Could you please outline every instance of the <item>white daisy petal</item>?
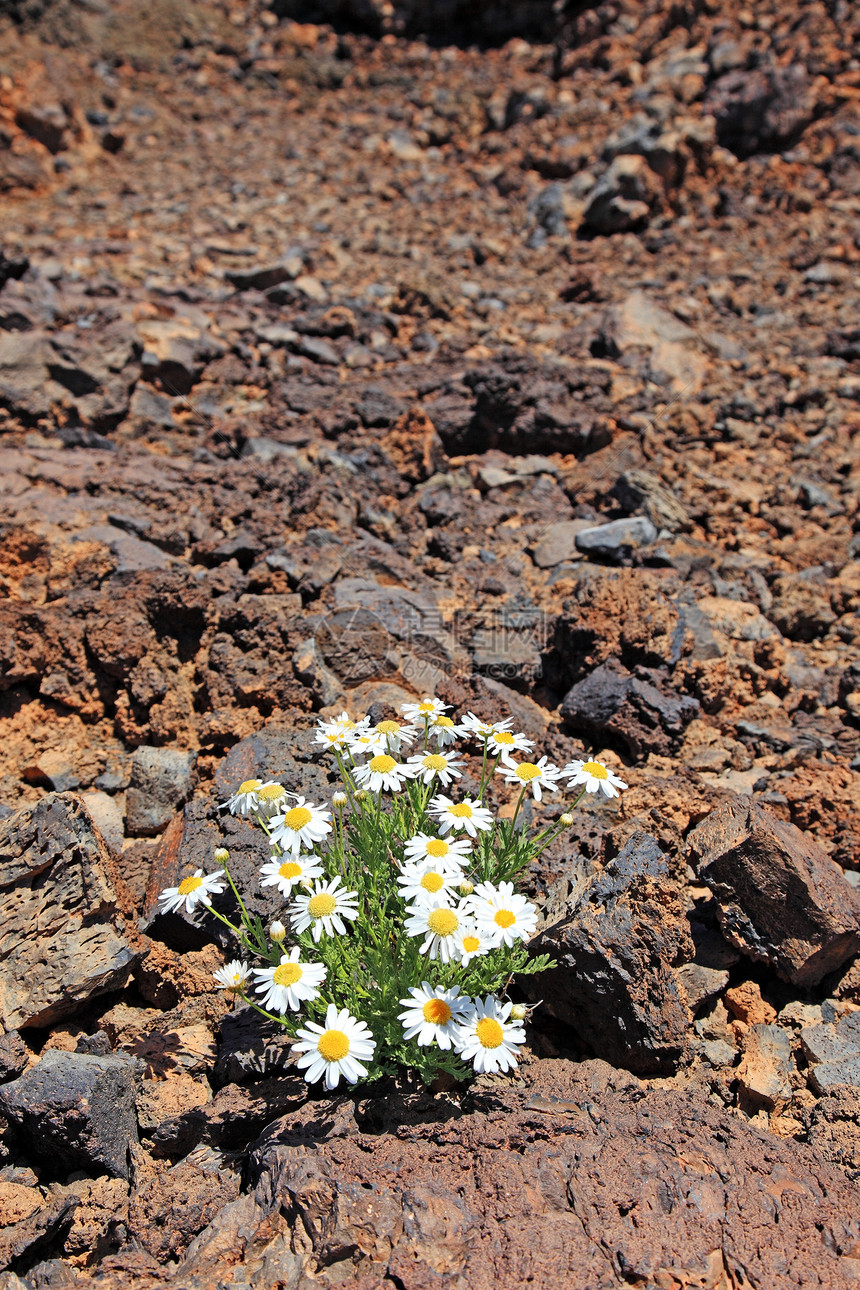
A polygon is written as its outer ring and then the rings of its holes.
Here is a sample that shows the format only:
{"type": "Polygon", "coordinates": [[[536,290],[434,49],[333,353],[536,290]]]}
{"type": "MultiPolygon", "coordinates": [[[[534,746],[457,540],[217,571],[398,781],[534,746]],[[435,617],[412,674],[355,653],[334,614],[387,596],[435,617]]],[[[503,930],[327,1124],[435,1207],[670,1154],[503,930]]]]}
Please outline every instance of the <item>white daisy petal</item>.
{"type": "Polygon", "coordinates": [[[472,1014],[468,1020],[458,1025],[454,1045],[455,1049],[463,1060],[472,1062],[476,1072],[508,1071],[517,1067],[517,1048],[525,1042],[525,1032],[520,1022],[510,1022],[511,1003],[501,1004],[493,995],[487,995],[484,1000],[475,999],[472,1014]]]}
{"type": "Polygon", "coordinates": [[[538,912],[536,906],[514,891],[513,882],[502,882],[496,887],[492,883],[486,882],[477,886],[468,900],[477,929],[495,946],[504,945],[509,948],[521,941],[527,941],[533,936],[537,926],[538,912]]]}
{"type": "Polygon", "coordinates": [[[625,789],[629,786],[606,766],[600,762],[576,760],[567,764],[561,772],[562,776],[568,777],[568,788],[574,788],[584,785],[588,794],[602,794],[609,798],[619,796],[620,791],[625,789]]]}
{"type": "Polygon", "coordinates": [[[316,882],[309,893],[295,896],[288,910],[290,920],[294,933],[299,934],[310,927],[314,942],[318,943],[323,935],[344,934],[346,929],[342,919],[355,920],[358,915],[357,905],[358,897],[355,891],[339,890],[341,881],[339,876],[326,883],[316,882]]]}
{"type": "Polygon", "coordinates": [[[427,981],[423,981],[420,988],[410,987],[410,997],[399,1000],[406,1010],[397,1015],[404,1028],[404,1036],[407,1040],[415,1038],[418,1045],[423,1047],[435,1043],[442,1049],[449,1050],[452,1046],[458,1024],[470,1017],[473,1010],[472,1000],[458,997],[460,987],[454,986],[447,990],[433,988],[427,981]]]}
{"type": "Polygon", "coordinates": [[[307,801],[303,796],[297,796],[295,805],[283,814],[275,816],[271,821],[270,841],[284,852],[289,852],[295,857],[303,850],[311,850],[332,831],[331,811],[307,801]]]}
{"type": "Polygon", "coordinates": [[[279,965],[263,969],[254,969],[253,974],[256,979],[256,993],[263,996],[262,1007],[283,1015],[287,1010],[298,1011],[304,1002],[318,998],[319,988],[326,978],[326,969],[322,964],[304,963],[300,961],[300,947],[295,946],[289,955],[283,955],[279,965]]]}
{"type": "Polygon", "coordinates": [[[430,814],[438,818],[440,831],[445,834],[451,831],[465,831],[473,838],[477,836],[477,832],[492,829],[493,814],[477,800],[467,798],[456,804],[445,795],[437,795],[431,800],[429,808],[430,814]]]}
{"type": "Polygon", "coordinates": [[[184,906],[186,913],[191,914],[197,904],[210,905],[212,895],[219,894],[225,890],[226,884],[222,879],[224,871],[220,869],[209,875],[204,875],[202,869],[198,869],[194,875],[185,878],[175,887],[167,888],[162,891],[158,899],[162,904],[162,913],[178,912],[184,906]]]}
{"type": "Polygon", "coordinates": [[[368,1072],[362,1062],[357,1059],[357,1054],[371,1059],[377,1044],[365,1023],[353,1017],[346,1009],[338,1010],[334,1004],[329,1004],[324,1027],[311,1023],[306,1027],[297,1031],[298,1042],[294,1043],[293,1050],[300,1054],[297,1067],[304,1070],[306,1082],[315,1083],[324,1075],[327,1090],[337,1087],[341,1074],[351,1084],[368,1072]]]}
{"type": "Polygon", "coordinates": [[[543,756],[537,763],[523,761],[519,763],[501,764],[496,768],[496,773],[504,775],[506,782],[520,789],[531,788],[534,798],[538,802],[542,800],[542,789],[556,791],[562,771],[543,756]]]}

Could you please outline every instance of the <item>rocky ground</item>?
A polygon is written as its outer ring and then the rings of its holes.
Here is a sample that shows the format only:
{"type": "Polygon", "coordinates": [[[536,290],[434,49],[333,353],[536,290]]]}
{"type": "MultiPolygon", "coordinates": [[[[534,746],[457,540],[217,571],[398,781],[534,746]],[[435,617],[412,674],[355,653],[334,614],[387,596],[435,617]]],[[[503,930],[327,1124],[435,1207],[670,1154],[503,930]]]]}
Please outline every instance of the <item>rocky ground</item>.
{"type": "Polygon", "coordinates": [[[0,533],[0,1253],[0,1290],[165,1286],[620,1287],[844,1286],[860,1279],[860,833],[860,328],[860,17],[848,0],[608,1],[598,6],[472,3],[96,3],[8,0],[0,6],[0,533]],[[251,883],[258,853],[243,826],[214,812],[240,780],[259,773],[321,798],[331,783],[308,738],[319,711],[381,709],[429,692],[488,716],[508,715],[559,764],[587,749],[621,771],[631,788],[614,808],[582,811],[573,833],[528,878],[545,914],[538,943],[559,965],[528,984],[543,998],[518,1077],[435,1094],[408,1085],[322,1099],[291,1068],[282,1042],[209,989],[229,946],[210,926],[157,915],[156,894],[226,841],[263,917],[281,908],[251,883]]]}

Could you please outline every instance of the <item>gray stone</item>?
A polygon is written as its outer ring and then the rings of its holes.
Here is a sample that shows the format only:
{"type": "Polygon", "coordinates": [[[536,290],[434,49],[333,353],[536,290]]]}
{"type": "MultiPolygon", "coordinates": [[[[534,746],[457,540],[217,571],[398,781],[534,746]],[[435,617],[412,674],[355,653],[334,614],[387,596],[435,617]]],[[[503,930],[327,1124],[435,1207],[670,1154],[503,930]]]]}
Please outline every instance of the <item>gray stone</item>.
{"type": "Polygon", "coordinates": [[[57,1173],[100,1167],[113,1177],[129,1177],[129,1145],[138,1141],[135,1109],[134,1060],[126,1056],[95,1056],[52,1049],[46,1052],[38,1064],[11,1083],[0,1086],[0,1112],[11,1124],[13,1136],[26,1150],[57,1173]]]}
{"type": "Polygon", "coordinates": [[[684,990],[690,1010],[694,1013],[706,1003],[719,995],[729,982],[729,975],[728,971],[706,967],[695,962],[681,965],[677,970],[677,977],[684,990]]]}
{"type": "Polygon", "coordinates": [[[196,782],[196,767],[197,755],[194,751],[142,746],[133,753],[130,785],[127,793],[126,828],[131,836],[154,836],[163,830],[181,805],[188,801],[196,782]]]}
{"type": "Polygon", "coordinates": [[[657,529],[666,529],[673,532],[686,528],[690,522],[687,510],[659,477],[647,471],[633,469],[621,475],[613,490],[624,509],[629,512],[642,511],[657,529]]]}
{"type": "Polygon", "coordinates": [[[809,1081],[813,1089],[819,1094],[836,1085],[848,1085],[860,1088],[860,1012],[853,1012],[834,1022],[805,1027],[801,1032],[801,1040],[804,1051],[810,1063],[809,1081]]]}
{"type": "Polygon", "coordinates": [[[635,516],[609,522],[603,525],[582,530],[575,535],[575,544],[577,549],[584,554],[598,556],[619,562],[629,558],[633,551],[653,543],[657,539],[658,531],[650,520],[644,516],[635,516]]]}
{"type": "Polygon", "coordinates": [[[752,960],[768,962],[780,976],[796,985],[815,985],[860,950],[860,895],[845,882],[841,869],[808,835],[776,817],[746,796],[718,807],[689,835],[690,862],[717,899],[717,914],[724,937],[752,960]]]}
{"type": "Polygon", "coordinates": [[[541,534],[531,551],[532,561],[540,568],[551,568],[566,562],[579,560],[583,557],[576,545],[576,536],[590,527],[587,521],[579,520],[557,522],[548,526],[541,534]]]}
{"type": "Polygon", "coordinates": [[[33,1025],[45,1026],[74,1012],[82,1003],[93,996],[122,987],[137,956],[127,940],[116,906],[116,897],[110,877],[111,861],[105,844],[81,800],[71,794],[54,794],[0,822],[0,960],[15,967],[0,979],[0,1023],[7,1029],[33,1025]]]}

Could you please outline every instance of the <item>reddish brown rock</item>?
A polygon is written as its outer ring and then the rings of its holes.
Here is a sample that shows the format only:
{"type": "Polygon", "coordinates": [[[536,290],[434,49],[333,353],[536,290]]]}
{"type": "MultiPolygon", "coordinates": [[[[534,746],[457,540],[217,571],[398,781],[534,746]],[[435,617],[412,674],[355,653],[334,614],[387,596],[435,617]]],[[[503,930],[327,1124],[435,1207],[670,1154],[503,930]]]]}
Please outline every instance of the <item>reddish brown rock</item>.
{"type": "MultiPolygon", "coordinates": [[[[289,1290],[298,1290],[310,1272],[323,1282],[362,1286],[398,1283],[419,1289],[461,1279],[477,1290],[531,1284],[577,1290],[642,1282],[656,1286],[742,1284],[833,1287],[849,1286],[857,1271],[857,1188],[805,1146],[758,1131],[697,1096],[645,1089],[629,1077],[619,1079],[604,1063],[541,1062],[522,1071],[516,1087],[488,1080],[475,1094],[475,1110],[465,1114],[444,1103],[400,1106],[397,1133],[369,1132],[369,1102],[360,1103],[355,1119],[344,1099],[309,1104],[308,1115],[272,1125],[252,1157],[253,1192],[227,1205],[191,1245],[176,1271],[185,1286],[202,1286],[222,1275],[225,1258],[248,1284],[274,1279],[289,1290]]],[[[96,1284],[111,1276],[113,1285],[155,1290],[157,1278],[123,1276],[115,1264],[96,1284]]]]}
{"type": "Polygon", "coordinates": [[[751,958],[771,964],[783,978],[798,985],[814,985],[860,950],[860,897],[845,881],[840,869],[811,838],[744,797],[718,808],[689,835],[690,859],[716,897],[721,928],[726,939],[751,958]]]}
{"type": "Polygon", "coordinates": [[[112,880],[112,863],[105,844],[81,800],[70,794],[54,794],[0,823],[0,955],[16,965],[14,973],[7,973],[0,989],[0,1020],[4,1026],[44,1025],[73,1013],[83,1001],[124,984],[137,956],[131,946],[117,908],[118,899],[112,880]]]}

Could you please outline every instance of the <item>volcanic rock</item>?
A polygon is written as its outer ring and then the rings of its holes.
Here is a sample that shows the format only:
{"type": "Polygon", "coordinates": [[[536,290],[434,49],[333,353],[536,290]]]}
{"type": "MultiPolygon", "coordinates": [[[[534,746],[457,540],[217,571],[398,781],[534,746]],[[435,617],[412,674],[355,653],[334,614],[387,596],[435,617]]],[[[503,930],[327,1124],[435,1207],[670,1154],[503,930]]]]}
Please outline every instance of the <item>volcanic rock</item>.
{"type": "Polygon", "coordinates": [[[721,930],[727,939],[750,958],[771,964],[781,977],[798,985],[815,985],[860,950],[860,896],[846,883],[838,866],[807,836],[744,796],[718,808],[691,833],[689,841],[691,862],[716,897],[721,930]]]}
{"type": "MultiPolygon", "coordinates": [[[[673,967],[682,957],[693,957],[679,886],[655,838],[637,831],[600,875],[592,880],[556,921],[552,921],[532,944],[538,953],[547,953],[558,964],[540,978],[540,984],[526,979],[529,993],[537,991],[548,1011],[571,1026],[599,1057],[643,1074],[672,1070],[685,1050],[686,1032],[691,1017],[673,967]]],[[[547,917],[556,920],[550,893],[547,917]]]]}
{"type": "Polygon", "coordinates": [[[13,1139],[56,1173],[83,1168],[103,1169],[112,1176],[129,1177],[129,1144],[137,1141],[137,1124],[135,1112],[134,1061],[126,1056],[96,1056],[52,1050],[45,1053],[37,1065],[13,1081],[0,1087],[0,1112],[12,1126],[13,1139]]]}
{"type": "Polygon", "coordinates": [[[118,915],[109,852],[80,799],[70,794],[51,794],[0,823],[0,958],[15,965],[15,972],[7,972],[0,993],[0,1020],[5,1027],[44,1025],[74,1012],[85,999],[123,985],[137,957],[126,937],[118,915]]]}

